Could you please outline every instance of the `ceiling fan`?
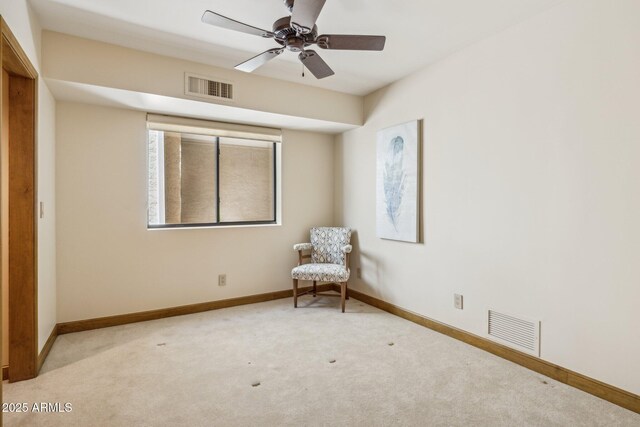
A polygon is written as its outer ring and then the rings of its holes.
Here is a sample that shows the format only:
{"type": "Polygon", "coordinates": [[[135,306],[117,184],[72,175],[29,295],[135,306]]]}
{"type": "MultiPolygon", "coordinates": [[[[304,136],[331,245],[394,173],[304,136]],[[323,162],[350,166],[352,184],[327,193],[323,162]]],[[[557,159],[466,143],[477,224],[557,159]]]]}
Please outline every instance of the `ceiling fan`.
{"type": "Polygon", "coordinates": [[[385,36],[363,35],[318,35],[316,21],[324,5],[327,0],[283,0],[291,15],[279,19],[274,22],[272,31],[263,30],[207,10],[202,17],[202,22],[216,26],[268,38],[273,38],[280,46],[266,51],[236,66],[235,69],[247,72],[252,72],[279,55],[286,49],[293,52],[299,52],[298,58],[303,64],[318,80],[333,75],[333,71],[315,51],[306,48],[314,44],[323,49],[382,51],[386,40],[385,36]]]}

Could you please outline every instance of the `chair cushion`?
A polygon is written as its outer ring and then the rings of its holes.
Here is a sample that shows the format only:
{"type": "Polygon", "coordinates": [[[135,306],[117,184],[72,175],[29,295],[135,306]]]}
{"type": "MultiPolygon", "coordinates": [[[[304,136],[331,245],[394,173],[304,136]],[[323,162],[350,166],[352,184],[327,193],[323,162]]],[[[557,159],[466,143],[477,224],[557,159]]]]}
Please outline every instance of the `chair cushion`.
{"type": "Polygon", "coordinates": [[[350,243],[351,233],[351,229],[344,227],[313,227],[310,232],[310,241],[313,246],[311,262],[317,263],[345,264],[345,252],[342,251],[342,248],[350,243]]]}
{"type": "Polygon", "coordinates": [[[291,275],[293,279],[304,280],[311,280],[327,282],[344,282],[349,279],[350,271],[344,265],[323,263],[321,264],[312,263],[308,264],[303,264],[292,269],[291,275]]]}

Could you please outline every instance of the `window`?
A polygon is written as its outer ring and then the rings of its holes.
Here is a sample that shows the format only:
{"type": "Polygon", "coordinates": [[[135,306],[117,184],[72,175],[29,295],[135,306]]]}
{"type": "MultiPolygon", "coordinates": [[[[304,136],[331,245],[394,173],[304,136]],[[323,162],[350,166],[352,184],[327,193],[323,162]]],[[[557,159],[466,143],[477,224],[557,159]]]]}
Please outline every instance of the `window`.
{"type": "Polygon", "coordinates": [[[278,214],[277,185],[280,131],[272,129],[149,115],[148,120],[148,228],[192,227],[255,224],[276,224],[278,214]]]}

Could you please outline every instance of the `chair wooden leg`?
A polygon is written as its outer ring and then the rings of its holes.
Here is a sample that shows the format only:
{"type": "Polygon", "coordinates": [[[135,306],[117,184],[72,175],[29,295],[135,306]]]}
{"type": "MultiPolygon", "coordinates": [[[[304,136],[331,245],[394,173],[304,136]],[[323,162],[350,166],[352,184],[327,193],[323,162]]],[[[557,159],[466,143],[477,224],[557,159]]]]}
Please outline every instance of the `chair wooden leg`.
{"type": "Polygon", "coordinates": [[[349,293],[348,286],[348,282],[345,282],[346,294],[346,300],[349,300],[349,293]]]}
{"type": "Polygon", "coordinates": [[[316,297],[316,290],[317,292],[316,286],[316,282],[314,279],[313,284],[313,297],[316,297]]]}
{"type": "Polygon", "coordinates": [[[294,308],[297,308],[298,281],[298,279],[293,279],[293,294],[294,304],[294,308]]]}
{"type": "Polygon", "coordinates": [[[341,307],[343,314],[345,311],[345,306],[346,288],[346,282],[341,282],[341,307]]]}

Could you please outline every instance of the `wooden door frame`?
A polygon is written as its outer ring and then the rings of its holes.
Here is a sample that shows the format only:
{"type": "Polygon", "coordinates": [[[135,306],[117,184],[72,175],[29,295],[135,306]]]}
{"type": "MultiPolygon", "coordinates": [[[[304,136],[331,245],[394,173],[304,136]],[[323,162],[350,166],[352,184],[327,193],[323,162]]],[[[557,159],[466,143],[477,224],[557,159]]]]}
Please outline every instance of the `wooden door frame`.
{"type": "Polygon", "coordinates": [[[9,73],[9,124],[2,123],[2,127],[8,125],[10,134],[8,150],[9,178],[9,216],[0,220],[9,222],[9,380],[13,382],[36,377],[38,372],[37,259],[37,141],[36,137],[37,121],[37,84],[38,74],[4,20],[0,15],[0,31],[1,35],[0,54],[2,61],[2,68],[9,73]]]}

